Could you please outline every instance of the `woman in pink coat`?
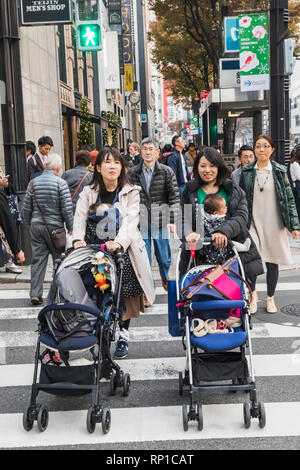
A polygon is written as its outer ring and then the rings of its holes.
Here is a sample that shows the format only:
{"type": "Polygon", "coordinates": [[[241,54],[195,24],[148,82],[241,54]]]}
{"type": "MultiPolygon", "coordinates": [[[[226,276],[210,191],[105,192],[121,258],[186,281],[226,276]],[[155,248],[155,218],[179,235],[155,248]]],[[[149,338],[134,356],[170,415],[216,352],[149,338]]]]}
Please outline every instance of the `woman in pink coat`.
{"type": "Polygon", "coordinates": [[[94,177],[92,183],[84,188],[77,203],[74,219],[73,232],[73,245],[75,249],[86,245],[105,241],[107,251],[113,254],[118,249],[123,250],[125,263],[123,276],[122,291],[125,306],[125,310],[120,327],[120,336],[116,347],[115,356],[122,359],[128,355],[128,347],[129,335],[128,331],[130,320],[139,316],[140,312],[144,312],[144,295],[153,304],[155,297],[154,285],[150,266],[144,242],[138,229],[140,205],[139,187],[130,184],[126,177],[124,160],[117,149],[106,147],[100,151],[95,163],[94,177]],[[99,223],[97,229],[91,230],[89,222],[91,213],[96,212],[101,218],[101,210],[104,215],[103,220],[110,220],[110,215],[114,216],[115,225],[111,231],[112,225],[108,224],[108,234],[104,232],[99,236],[99,223]]]}

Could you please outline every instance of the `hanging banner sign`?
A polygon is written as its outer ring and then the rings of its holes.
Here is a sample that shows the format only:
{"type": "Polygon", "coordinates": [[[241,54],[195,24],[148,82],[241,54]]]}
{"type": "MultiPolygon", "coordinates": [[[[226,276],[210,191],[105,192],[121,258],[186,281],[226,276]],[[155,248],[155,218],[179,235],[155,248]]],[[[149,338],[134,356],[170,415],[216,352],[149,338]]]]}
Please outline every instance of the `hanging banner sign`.
{"type": "Polygon", "coordinates": [[[246,91],[269,90],[270,86],[269,34],[268,22],[268,13],[261,14],[239,15],[239,38],[240,76],[241,92],[246,91]]]}
{"type": "Polygon", "coordinates": [[[226,17],[224,18],[223,27],[223,42],[224,52],[238,52],[239,50],[239,28],[238,17],[226,17]]]}
{"type": "Polygon", "coordinates": [[[131,0],[122,0],[121,3],[122,25],[123,35],[123,59],[124,63],[125,85],[125,93],[128,93],[134,91],[134,87],[133,83],[134,79],[133,74],[133,42],[132,29],[131,6],[131,0]]]}
{"type": "Polygon", "coordinates": [[[73,4],[72,0],[20,0],[21,14],[21,22],[22,26],[54,24],[64,23],[65,24],[73,23],[73,4]]]}
{"type": "Polygon", "coordinates": [[[124,84],[125,92],[133,92],[134,90],[133,70],[133,65],[131,64],[124,64],[124,84]]]}

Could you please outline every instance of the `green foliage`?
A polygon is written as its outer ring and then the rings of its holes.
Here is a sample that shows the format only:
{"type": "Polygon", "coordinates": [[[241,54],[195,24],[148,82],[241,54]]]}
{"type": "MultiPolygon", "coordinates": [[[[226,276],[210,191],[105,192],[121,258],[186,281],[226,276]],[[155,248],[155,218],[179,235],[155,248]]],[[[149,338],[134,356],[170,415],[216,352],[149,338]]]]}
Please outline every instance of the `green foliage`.
{"type": "Polygon", "coordinates": [[[89,146],[94,146],[94,128],[92,123],[89,119],[90,117],[90,113],[88,103],[86,98],[82,98],[80,105],[80,130],[78,134],[78,149],[80,150],[85,148],[89,146]]]}
{"type": "MultiPolygon", "coordinates": [[[[116,113],[109,111],[102,111],[101,116],[106,119],[108,120],[109,126],[112,130],[112,145],[117,146],[118,144],[118,128],[122,128],[122,122],[120,116],[119,117],[116,113]]],[[[105,146],[109,145],[108,137],[108,133],[106,129],[102,129],[102,136],[103,146],[105,146]]]]}

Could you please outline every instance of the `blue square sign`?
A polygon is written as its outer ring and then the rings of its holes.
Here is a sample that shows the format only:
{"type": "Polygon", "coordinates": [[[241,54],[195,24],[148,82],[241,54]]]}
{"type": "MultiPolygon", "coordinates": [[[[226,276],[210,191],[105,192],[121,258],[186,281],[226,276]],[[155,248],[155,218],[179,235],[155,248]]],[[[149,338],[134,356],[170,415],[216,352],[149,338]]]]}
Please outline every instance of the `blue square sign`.
{"type": "Polygon", "coordinates": [[[238,17],[225,17],[224,20],[223,31],[224,35],[223,39],[224,43],[224,52],[239,52],[239,24],[238,17]]]}

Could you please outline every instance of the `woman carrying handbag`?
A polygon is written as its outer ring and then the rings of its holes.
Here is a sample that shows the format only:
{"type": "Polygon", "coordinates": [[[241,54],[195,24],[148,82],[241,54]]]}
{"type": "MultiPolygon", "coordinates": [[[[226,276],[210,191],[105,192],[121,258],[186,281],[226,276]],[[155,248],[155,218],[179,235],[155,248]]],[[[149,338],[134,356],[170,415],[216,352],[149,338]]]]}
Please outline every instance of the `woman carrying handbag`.
{"type": "MultiPolygon", "coordinates": [[[[254,148],[256,160],[242,168],[240,183],[241,188],[245,191],[248,204],[249,215],[248,220],[249,231],[255,242],[262,259],[266,264],[267,271],[266,280],[267,284],[266,313],[277,313],[274,297],[279,275],[279,265],[288,265],[292,263],[288,234],[288,230],[294,239],[299,238],[299,222],[293,194],[288,180],[286,167],[270,159],[275,149],[272,138],[267,135],[260,135],[255,139],[254,148]]],[[[257,299],[254,282],[252,286],[253,291],[253,297],[257,299]]]]}

